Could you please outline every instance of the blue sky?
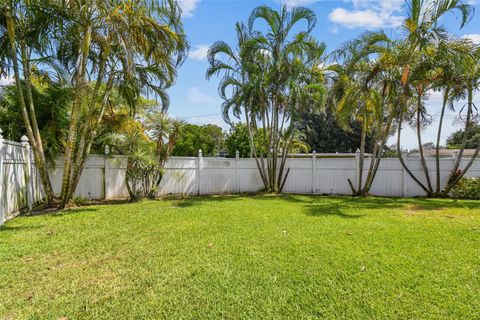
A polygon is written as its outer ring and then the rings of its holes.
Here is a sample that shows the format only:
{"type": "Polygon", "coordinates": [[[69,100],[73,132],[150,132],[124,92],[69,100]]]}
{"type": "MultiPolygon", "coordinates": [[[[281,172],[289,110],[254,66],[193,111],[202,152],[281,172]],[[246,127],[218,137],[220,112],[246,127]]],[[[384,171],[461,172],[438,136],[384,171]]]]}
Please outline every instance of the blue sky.
{"type": "MultiPolygon", "coordinates": [[[[223,40],[233,45],[235,40],[234,24],[238,21],[246,22],[252,10],[257,6],[263,4],[279,9],[282,3],[289,5],[302,5],[311,9],[316,13],[318,22],[313,32],[314,36],[327,44],[327,50],[331,52],[344,42],[368,30],[384,29],[389,33],[394,34],[399,32],[398,28],[405,11],[404,0],[296,0],[278,1],[274,0],[266,1],[244,0],[179,0],[180,5],[183,9],[183,19],[186,32],[191,46],[191,50],[188,58],[179,70],[177,84],[169,90],[171,98],[171,106],[169,110],[172,115],[183,118],[192,123],[199,124],[213,123],[228,128],[221,118],[220,107],[222,102],[217,93],[218,79],[214,78],[209,81],[205,80],[205,72],[208,66],[206,55],[209,45],[218,40],[223,40]]],[[[460,31],[458,18],[453,15],[445,17],[443,23],[450,31],[459,36],[468,36],[475,42],[480,43],[480,0],[469,0],[478,12],[469,24],[460,31]]],[[[406,130],[402,143],[404,147],[411,148],[415,147],[416,143],[415,135],[410,130],[406,130]]],[[[447,116],[448,124],[444,131],[443,140],[453,131],[457,128],[453,123],[455,113],[451,113],[447,116]]],[[[436,114],[441,100],[439,94],[432,94],[429,104],[432,114],[436,114]]],[[[435,133],[435,128],[431,127],[424,132],[424,142],[434,141],[435,133]]]]}

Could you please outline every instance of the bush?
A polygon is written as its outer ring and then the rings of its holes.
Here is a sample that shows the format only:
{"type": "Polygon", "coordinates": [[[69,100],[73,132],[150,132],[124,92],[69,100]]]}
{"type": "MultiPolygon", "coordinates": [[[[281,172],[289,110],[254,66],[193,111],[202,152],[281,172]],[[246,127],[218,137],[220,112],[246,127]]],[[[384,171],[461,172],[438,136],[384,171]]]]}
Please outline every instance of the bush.
{"type": "Polygon", "coordinates": [[[480,178],[462,178],[458,184],[453,189],[452,193],[455,198],[464,199],[480,200],[480,178]]]}
{"type": "Polygon", "coordinates": [[[89,199],[81,196],[77,196],[79,197],[74,197],[72,201],[75,206],[81,206],[87,204],[89,201],[89,199]]]}

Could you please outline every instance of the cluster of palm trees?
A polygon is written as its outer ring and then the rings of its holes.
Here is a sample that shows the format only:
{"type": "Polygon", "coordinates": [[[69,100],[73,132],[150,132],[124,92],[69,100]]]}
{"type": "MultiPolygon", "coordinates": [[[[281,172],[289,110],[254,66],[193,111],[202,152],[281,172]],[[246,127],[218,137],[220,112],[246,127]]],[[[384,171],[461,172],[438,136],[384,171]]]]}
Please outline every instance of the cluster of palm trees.
{"type": "Polygon", "coordinates": [[[233,48],[223,41],[216,42],[211,47],[208,55],[210,66],[207,72],[207,78],[219,74],[224,74],[218,90],[224,101],[222,108],[225,121],[230,122],[229,114],[232,113],[236,116],[244,115],[249,131],[251,150],[258,166],[265,190],[272,192],[281,192],[290,171],[285,166],[288,152],[298,132],[299,121],[304,111],[308,108],[320,109],[326,100],[323,66],[325,55],[325,44],[314,39],[311,34],[316,22],[315,14],[311,10],[301,7],[289,9],[285,7],[279,12],[265,6],[260,6],[253,11],[247,25],[236,23],[237,39],[237,49],[233,48]],[[254,140],[258,136],[267,154],[259,154],[254,140]],[[307,22],[305,30],[293,34],[294,27],[301,21],[307,22]],[[254,27],[261,22],[267,25],[267,32],[259,31],[254,27]]]}
{"type": "Polygon", "coordinates": [[[298,114],[307,107],[319,110],[330,104],[335,108],[338,123],[346,128],[354,121],[361,125],[360,168],[356,185],[349,181],[353,195],[368,195],[388,141],[393,134],[397,133],[397,151],[400,162],[410,176],[430,197],[447,196],[468,170],[480,152],[480,141],[473,157],[461,168],[463,154],[475,116],[474,94],[480,87],[480,48],[467,39],[455,38],[441,23],[441,18],[450,13],[459,14],[461,28],[473,18],[473,7],[459,0],[411,0],[406,2],[407,15],[396,37],[389,37],[383,31],[366,33],[346,43],[327,57],[324,44],[315,40],[311,34],[315,21],[315,14],[307,8],[282,8],[280,12],[261,6],[253,11],[246,26],[237,22],[237,42],[234,48],[221,41],[211,46],[209,53],[210,66],[206,77],[219,74],[223,77],[218,91],[225,102],[222,107],[226,121],[230,122],[230,115],[245,118],[251,137],[261,131],[267,155],[259,155],[253,152],[266,189],[270,191],[281,191],[288,174],[285,164],[288,148],[301,120],[298,114]],[[464,140],[448,180],[441,184],[439,153],[446,108],[454,109],[466,97],[467,104],[456,109],[465,126],[464,140]],[[443,99],[437,131],[435,177],[431,177],[423,150],[422,129],[431,122],[425,102],[433,91],[441,92],[443,99]],[[401,139],[404,125],[415,127],[423,172],[422,176],[415,175],[402,156],[401,139]],[[374,144],[370,160],[365,159],[365,139],[367,135],[373,136],[374,144]],[[301,20],[308,22],[305,30],[292,35],[292,27],[301,20]],[[266,23],[266,32],[258,31],[254,27],[259,19],[266,23]]]}
{"type": "Polygon", "coordinates": [[[166,90],[174,82],[178,65],[182,63],[189,48],[180,18],[181,11],[175,0],[156,1],[88,0],[61,1],[57,0],[8,0],[0,2],[0,41],[1,45],[0,60],[1,72],[14,74],[18,99],[27,135],[33,150],[47,200],[50,204],[55,198],[48,174],[43,142],[39,129],[35,107],[37,102],[32,95],[32,69],[57,78],[72,89],[72,101],[70,105],[68,132],[65,145],[64,171],[60,199],[60,207],[64,207],[72,197],[80,178],[86,160],[99,129],[100,124],[106,109],[119,94],[134,113],[141,94],[153,94],[158,98],[163,112],[168,108],[169,102],[166,90]]]}

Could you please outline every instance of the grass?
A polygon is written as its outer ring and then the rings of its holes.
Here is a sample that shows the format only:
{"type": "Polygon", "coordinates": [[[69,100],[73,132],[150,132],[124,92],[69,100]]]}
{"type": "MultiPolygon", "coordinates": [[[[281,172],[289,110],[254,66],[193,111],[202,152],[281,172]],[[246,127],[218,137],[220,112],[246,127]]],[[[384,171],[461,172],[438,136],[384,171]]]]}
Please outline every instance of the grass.
{"type": "Polygon", "coordinates": [[[236,196],[171,199],[130,204],[83,207],[50,215],[20,217],[6,223],[0,230],[0,319],[125,319],[173,319],[252,318],[403,319],[480,319],[480,203],[473,201],[296,196],[245,196],[236,196]]]}

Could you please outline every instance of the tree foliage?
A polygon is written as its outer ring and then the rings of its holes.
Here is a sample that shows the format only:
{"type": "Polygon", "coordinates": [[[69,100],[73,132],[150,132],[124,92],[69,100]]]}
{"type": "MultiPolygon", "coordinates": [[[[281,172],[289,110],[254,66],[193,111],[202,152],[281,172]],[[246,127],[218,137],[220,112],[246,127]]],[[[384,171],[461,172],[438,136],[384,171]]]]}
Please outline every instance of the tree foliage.
{"type": "MultiPolygon", "coordinates": [[[[466,149],[477,149],[480,144],[480,124],[476,123],[477,124],[473,124],[469,131],[465,146],[466,149]]],[[[447,138],[446,145],[447,149],[457,149],[461,148],[464,141],[465,135],[465,131],[462,129],[453,133],[447,138]]]]}
{"type": "MultiPolygon", "coordinates": [[[[300,129],[305,135],[305,141],[310,147],[310,149],[320,153],[354,153],[360,148],[361,132],[361,125],[357,122],[352,120],[348,125],[349,129],[342,128],[338,123],[335,111],[328,109],[324,112],[320,113],[314,113],[308,112],[304,115],[300,129]]],[[[368,153],[372,152],[374,142],[372,134],[367,134],[366,139],[365,149],[368,153]]]]}
{"type": "Polygon", "coordinates": [[[173,153],[174,156],[185,156],[189,157],[196,156],[201,148],[203,156],[212,157],[217,156],[224,146],[225,135],[222,128],[212,124],[202,125],[187,124],[184,127],[178,141],[175,146],[173,153]]]}
{"type": "Polygon", "coordinates": [[[32,69],[37,68],[45,72],[55,72],[59,78],[65,78],[72,89],[72,101],[69,111],[69,122],[65,144],[65,157],[61,193],[61,207],[65,206],[71,198],[80,178],[86,158],[90,152],[94,140],[97,135],[105,110],[115,98],[111,98],[113,91],[118,92],[134,114],[142,94],[153,94],[159,101],[164,111],[169,107],[169,100],[165,90],[174,83],[177,68],[184,60],[188,47],[184,32],[178,3],[172,0],[144,1],[133,1],[113,0],[107,1],[91,0],[69,1],[47,0],[15,0],[0,2],[0,43],[9,45],[9,50],[0,52],[2,72],[12,72],[16,81],[17,95],[26,131],[31,143],[47,196],[50,202],[53,196],[44,154],[42,136],[39,129],[35,110],[37,103],[32,94],[32,69]]]}

